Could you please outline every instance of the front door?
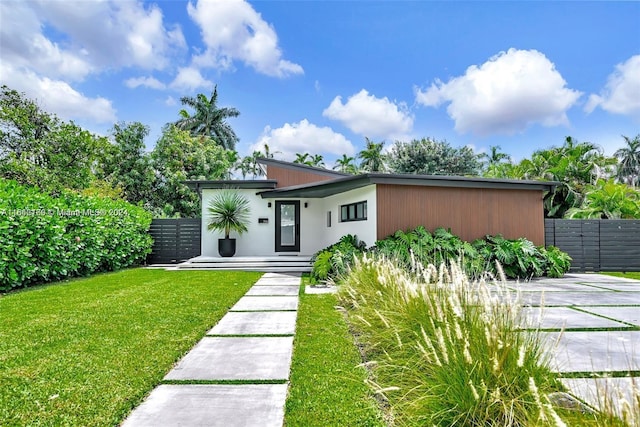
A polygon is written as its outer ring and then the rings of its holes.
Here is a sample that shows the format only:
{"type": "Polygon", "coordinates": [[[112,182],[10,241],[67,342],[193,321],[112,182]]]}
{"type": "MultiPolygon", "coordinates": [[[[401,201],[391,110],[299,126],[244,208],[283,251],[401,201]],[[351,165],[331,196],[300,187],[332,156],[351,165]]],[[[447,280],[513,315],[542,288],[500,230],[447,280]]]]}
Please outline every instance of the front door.
{"type": "Polygon", "coordinates": [[[276,238],[275,247],[276,252],[300,252],[300,201],[275,201],[276,212],[275,233],[276,238]]]}

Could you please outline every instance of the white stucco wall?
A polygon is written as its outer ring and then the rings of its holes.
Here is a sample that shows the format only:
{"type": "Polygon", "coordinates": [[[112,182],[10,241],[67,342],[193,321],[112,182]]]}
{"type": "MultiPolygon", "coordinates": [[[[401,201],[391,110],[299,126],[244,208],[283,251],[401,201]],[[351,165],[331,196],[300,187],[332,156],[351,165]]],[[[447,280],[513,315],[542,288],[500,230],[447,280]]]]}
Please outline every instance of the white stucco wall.
{"type": "MultiPolygon", "coordinates": [[[[249,256],[300,255],[311,255],[323,248],[338,241],[344,234],[355,234],[369,246],[374,244],[376,236],[376,196],[375,185],[365,187],[322,199],[289,198],[277,199],[263,199],[256,193],[260,190],[252,189],[244,189],[234,190],[243,194],[250,201],[251,219],[247,232],[240,236],[232,232],[230,237],[237,239],[236,256],[249,256]],[[300,200],[300,252],[275,252],[275,202],[281,200],[300,200]],[[367,200],[368,219],[363,221],[340,223],[340,205],[367,200]],[[327,211],[331,211],[331,227],[327,227],[327,211]],[[263,224],[258,223],[258,218],[268,218],[268,223],[263,224]],[[271,201],[271,207],[267,206],[271,201]]],[[[206,226],[208,221],[207,206],[219,190],[213,189],[202,189],[202,256],[218,257],[218,239],[224,237],[223,233],[207,231],[206,226]]]]}
{"type": "Polygon", "coordinates": [[[354,234],[362,241],[371,246],[375,243],[377,234],[377,225],[376,192],[375,185],[371,185],[363,188],[353,190],[323,199],[325,211],[322,224],[322,243],[316,251],[336,242],[343,236],[347,234],[354,234]],[[364,201],[367,200],[367,220],[346,222],[340,222],[340,206],[346,204],[364,201]],[[326,227],[326,211],[331,211],[332,221],[331,227],[326,227]]]}
{"type": "MultiPolygon", "coordinates": [[[[270,255],[274,254],[274,234],[275,208],[268,208],[268,201],[255,194],[260,190],[252,189],[238,189],[237,191],[246,197],[250,203],[250,214],[251,220],[248,226],[248,231],[240,236],[236,233],[232,231],[230,237],[236,239],[236,256],[247,256],[270,255]],[[257,219],[263,217],[268,219],[268,224],[259,224],[257,219]]],[[[208,218],[207,207],[217,192],[223,190],[211,189],[202,189],[202,226],[203,234],[201,242],[202,256],[218,257],[218,238],[224,238],[224,233],[207,231],[207,226],[208,218]]]]}

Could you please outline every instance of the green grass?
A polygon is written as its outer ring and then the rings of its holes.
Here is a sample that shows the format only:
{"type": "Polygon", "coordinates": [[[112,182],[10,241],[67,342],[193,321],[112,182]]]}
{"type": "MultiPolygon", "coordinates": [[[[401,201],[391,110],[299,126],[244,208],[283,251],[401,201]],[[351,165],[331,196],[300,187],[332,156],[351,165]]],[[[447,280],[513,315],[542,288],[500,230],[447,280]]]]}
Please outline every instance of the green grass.
{"type": "Polygon", "coordinates": [[[611,276],[618,277],[633,279],[640,280],[640,272],[602,272],[599,274],[603,274],[611,276]]]}
{"type": "Polygon", "coordinates": [[[0,297],[0,425],[64,426],[68,425],[101,426],[116,426],[157,385],[171,368],[227,311],[259,277],[260,273],[228,272],[170,272],[159,270],[134,269],[55,284],[13,293],[0,297]]]}
{"type": "Polygon", "coordinates": [[[294,348],[289,396],[286,404],[285,425],[289,427],[296,426],[306,427],[319,426],[385,426],[381,414],[371,392],[364,382],[367,376],[366,370],[358,366],[362,361],[342,314],[334,308],[337,303],[334,295],[301,295],[294,348]]]}

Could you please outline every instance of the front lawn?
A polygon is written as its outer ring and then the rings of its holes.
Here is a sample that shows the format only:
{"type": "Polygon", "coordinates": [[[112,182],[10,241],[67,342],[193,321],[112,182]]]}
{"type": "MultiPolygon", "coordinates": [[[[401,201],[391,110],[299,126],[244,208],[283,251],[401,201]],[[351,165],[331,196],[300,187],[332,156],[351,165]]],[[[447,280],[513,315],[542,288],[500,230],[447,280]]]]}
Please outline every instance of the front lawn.
{"type": "Polygon", "coordinates": [[[162,379],[171,368],[227,311],[250,287],[260,277],[260,273],[231,272],[181,271],[170,272],[161,270],[134,269],[55,284],[0,296],[0,425],[57,425],[116,426],[162,379]]]}
{"type": "Polygon", "coordinates": [[[599,273],[602,274],[617,277],[639,280],[640,280],[640,272],[603,272],[599,273]]]}
{"type": "Polygon", "coordinates": [[[285,422],[287,427],[343,426],[381,427],[385,425],[380,412],[369,388],[364,382],[367,376],[365,368],[357,367],[362,361],[342,314],[335,309],[337,302],[335,295],[309,295],[303,294],[300,298],[289,394],[286,405],[285,422]]]}

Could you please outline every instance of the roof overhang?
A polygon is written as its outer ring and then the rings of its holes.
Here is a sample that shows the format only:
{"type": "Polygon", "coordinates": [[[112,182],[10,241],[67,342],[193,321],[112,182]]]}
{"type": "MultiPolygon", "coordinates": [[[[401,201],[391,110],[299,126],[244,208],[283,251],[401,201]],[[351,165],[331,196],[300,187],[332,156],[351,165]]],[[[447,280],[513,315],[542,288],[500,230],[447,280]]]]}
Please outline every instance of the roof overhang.
{"type": "Polygon", "coordinates": [[[281,198],[285,197],[306,198],[322,198],[371,185],[377,184],[418,186],[429,187],[472,188],[527,190],[550,191],[560,182],[513,180],[494,179],[471,177],[449,176],[409,175],[386,174],[363,174],[314,183],[281,188],[259,192],[262,198],[281,198]]]}
{"type": "Polygon", "coordinates": [[[277,181],[273,180],[202,180],[200,181],[195,180],[191,181],[183,181],[188,187],[197,191],[204,189],[251,189],[266,190],[275,189],[277,185],[277,181]]]}

